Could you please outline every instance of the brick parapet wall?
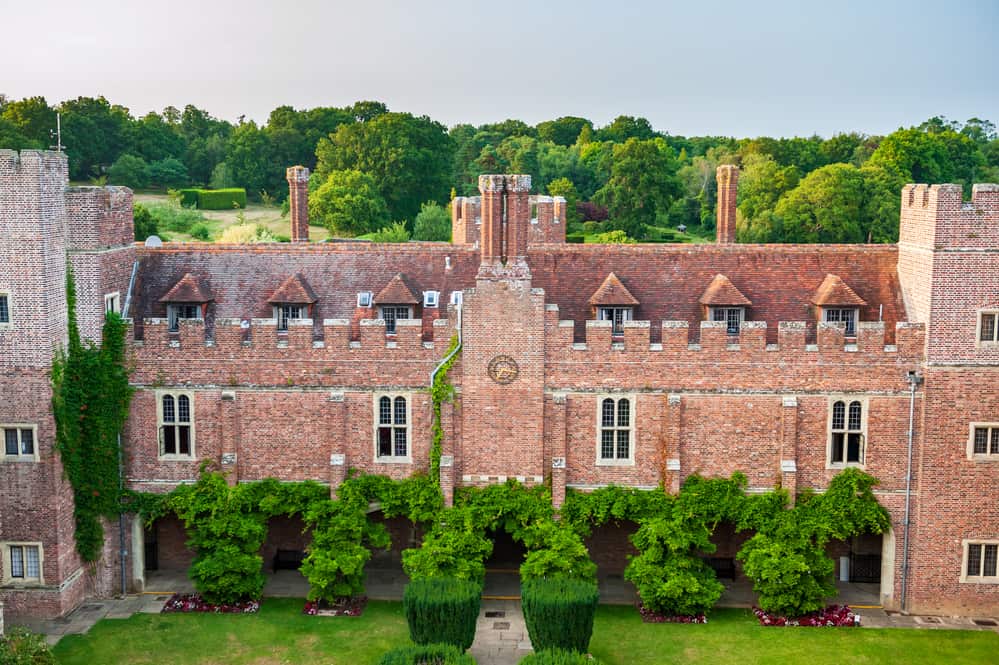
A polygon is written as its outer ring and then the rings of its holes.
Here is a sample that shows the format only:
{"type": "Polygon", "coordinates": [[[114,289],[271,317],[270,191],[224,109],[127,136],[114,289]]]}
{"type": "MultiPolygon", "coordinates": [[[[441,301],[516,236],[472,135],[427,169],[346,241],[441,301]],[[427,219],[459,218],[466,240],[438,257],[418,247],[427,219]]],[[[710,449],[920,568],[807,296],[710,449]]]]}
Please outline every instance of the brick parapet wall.
{"type": "Polygon", "coordinates": [[[132,244],[134,240],[133,215],[133,193],[128,187],[105,186],[107,187],[68,187],[65,192],[69,238],[69,249],[73,251],[106,249],[132,244]]]}

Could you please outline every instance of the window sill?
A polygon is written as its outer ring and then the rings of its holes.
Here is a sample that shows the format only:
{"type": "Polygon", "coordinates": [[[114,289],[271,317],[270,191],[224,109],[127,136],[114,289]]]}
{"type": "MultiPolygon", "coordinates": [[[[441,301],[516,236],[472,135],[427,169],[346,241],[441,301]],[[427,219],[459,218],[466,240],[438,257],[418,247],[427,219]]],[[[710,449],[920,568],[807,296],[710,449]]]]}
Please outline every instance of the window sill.
{"type": "Polygon", "coordinates": [[[39,458],[37,456],[33,457],[25,456],[10,456],[4,455],[0,457],[0,463],[26,464],[39,462],[39,458]]]}
{"type": "Polygon", "coordinates": [[[13,589],[17,590],[22,589],[29,589],[44,588],[45,586],[44,582],[40,579],[33,578],[26,580],[5,579],[0,587],[3,589],[13,589]]]}
{"type": "Polygon", "coordinates": [[[196,461],[196,457],[193,455],[160,455],[157,459],[164,462],[187,462],[196,461]]]}
{"type": "Polygon", "coordinates": [[[838,463],[826,462],[826,470],[842,470],[848,468],[856,468],[862,471],[866,469],[866,463],[852,462],[838,463]]]}
{"type": "Polygon", "coordinates": [[[412,464],[412,457],[375,457],[375,463],[384,464],[412,464]]]}
{"type": "Polygon", "coordinates": [[[961,576],[959,583],[966,584],[976,584],[995,585],[999,585],[999,576],[995,577],[973,577],[961,576]]]}
{"type": "Polygon", "coordinates": [[[974,454],[968,458],[971,461],[978,463],[999,463],[999,454],[995,455],[990,454],[988,455],[974,454]]]}
{"type": "Polygon", "coordinates": [[[633,459],[596,459],[596,466],[619,467],[624,467],[635,466],[635,463],[633,459]]]}

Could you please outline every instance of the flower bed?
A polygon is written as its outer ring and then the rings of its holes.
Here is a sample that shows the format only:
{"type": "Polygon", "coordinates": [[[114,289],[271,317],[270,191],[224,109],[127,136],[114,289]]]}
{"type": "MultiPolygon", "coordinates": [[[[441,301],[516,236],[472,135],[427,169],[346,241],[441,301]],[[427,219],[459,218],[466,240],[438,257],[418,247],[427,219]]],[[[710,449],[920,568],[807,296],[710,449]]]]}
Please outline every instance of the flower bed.
{"type": "Polygon", "coordinates": [[[757,607],[752,608],[761,625],[768,626],[797,626],[820,627],[848,627],[860,625],[860,615],[855,613],[846,605],[831,605],[822,610],[799,617],[793,618],[770,614],[757,607]]]}
{"type": "Polygon", "coordinates": [[[362,614],[368,599],[364,596],[342,598],[332,603],[325,601],[307,601],[303,609],[304,614],[312,616],[347,616],[356,617],[362,614]]]}
{"type": "Polygon", "coordinates": [[[707,624],[707,617],[702,613],[695,615],[666,615],[655,612],[646,608],[642,603],[638,603],[637,607],[644,623],[672,623],[695,624],[707,624]]]}
{"type": "Polygon", "coordinates": [[[161,613],[174,613],[179,612],[183,613],[198,612],[227,613],[256,613],[260,606],[260,601],[256,600],[247,601],[231,604],[214,604],[204,601],[200,594],[175,594],[166,602],[161,613]]]}

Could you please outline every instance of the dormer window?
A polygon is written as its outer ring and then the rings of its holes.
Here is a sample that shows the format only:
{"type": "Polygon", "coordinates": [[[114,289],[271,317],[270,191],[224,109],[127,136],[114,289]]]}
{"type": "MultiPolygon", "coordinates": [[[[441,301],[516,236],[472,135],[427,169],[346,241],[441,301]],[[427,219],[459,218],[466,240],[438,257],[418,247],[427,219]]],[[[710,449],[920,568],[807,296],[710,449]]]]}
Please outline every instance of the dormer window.
{"type": "Polygon", "coordinates": [[[428,293],[434,293],[435,306],[439,296],[439,292],[423,292],[423,298],[418,298],[416,294],[421,292],[410,287],[406,278],[402,273],[397,273],[389,282],[373,299],[373,303],[378,306],[379,318],[385,321],[385,330],[387,334],[396,334],[396,320],[413,318],[413,308],[423,303],[426,307],[426,298],[428,293]]]}
{"type": "Polygon", "coordinates": [[[845,323],[845,336],[851,337],[856,336],[856,324],[859,317],[859,310],[855,308],[823,308],[823,320],[827,323],[845,323]]]}
{"type": "Polygon", "coordinates": [[[373,296],[372,292],[368,291],[369,292],[361,292],[357,293],[357,308],[370,308],[372,305],[372,300],[373,296]]]}
{"type": "Polygon", "coordinates": [[[613,322],[612,329],[612,335],[618,336],[623,335],[623,322],[632,320],[633,307],[613,307],[601,306],[599,309],[599,320],[613,322]]]}
{"type": "Polygon", "coordinates": [[[200,304],[186,303],[176,303],[167,305],[168,331],[175,332],[179,331],[180,320],[198,320],[202,319],[202,312],[200,304]]]}
{"type": "Polygon", "coordinates": [[[431,308],[437,308],[439,303],[439,291],[423,291],[423,306],[431,308]]]}
{"type": "Polygon", "coordinates": [[[280,304],[274,306],[274,317],[277,321],[277,330],[287,332],[290,320],[299,320],[307,318],[307,310],[306,306],[297,304],[280,304]]]}
{"type": "Polygon", "coordinates": [[[711,321],[718,322],[725,322],[728,335],[739,335],[741,324],[744,319],[744,307],[711,307],[711,321]]]}
{"type": "Polygon", "coordinates": [[[396,334],[396,321],[400,319],[412,319],[412,313],[411,307],[403,305],[383,305],[379,307],[379,317],[385,321],[385,329],[387,334],[396,334]]]}
{"type": "Polygon", "coordinates": [[[452,291],[450,295],[450,305],[461,305],[463,302],[463,291],[452,291]]]}

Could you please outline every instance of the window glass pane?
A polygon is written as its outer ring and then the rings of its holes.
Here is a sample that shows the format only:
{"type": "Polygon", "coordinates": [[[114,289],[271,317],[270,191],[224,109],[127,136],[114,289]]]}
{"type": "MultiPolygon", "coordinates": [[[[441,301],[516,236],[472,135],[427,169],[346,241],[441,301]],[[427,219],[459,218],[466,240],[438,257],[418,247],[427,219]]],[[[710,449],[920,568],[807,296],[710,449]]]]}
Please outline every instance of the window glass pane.
{"type": "Polygon", "coordinates": [[[861,435],[858,433],[848,433],[847,457],[846,461],[852,463],[861,463],[861,435]]]}
{"type": "Polygon", "coordinates": [[[190,426],[182,425],[177,427],[178,433],[178,454],[183,455],[191,455],[190,440],[190,426]]]}
{"type": "Polygon", "coordinates": [[[737,308],[731,308],[727,310],[727,330],[728,334],[738,334],[740,330],[741,316],[741,309],[737,308]]]}
{"type": "Polygon", "coordinates": [[[378,431],[378,456],[391,456],[392,452],[392,429],[389,427],[380,427],[378,431]]]}
{"type": "Polygon", "coordinates": [[[277,312],[277,329],[281,331],[286,331],[288,328],[288,310],[287,306],[279,306],[276,308],[277,312]]]}
{"type": "Polygon", "coordinates": [[[613,321],[612,334],[619,335],[623,334],[623,322],[625,319],[625,310],[622,308],[616,308],[614,311],[614,317],[613,321]]]}
{"type": "Polygon", "coordinates": [[[618,427],[628,427],[630,423],[630,403],[628,399],[620,399],[618,402],[618,416],[617,423],[618,427]]]}
{"type": "Polygon", "coordinates": [[[712,320],[716,322],[726,321],[726,312],[725,308],[713,308],[712,313],[712,320]]]}
{"type": "Polygon", "coordinates": [[[843,310],[843,316],[842,320],[846,322],[846,327],[845,334],[849,336],[855,335],[856,325],[856,310],[843,310]]]}
{"type": "Polygon", "coordinates": [[[613,320],[613,309],[609,308],[601,307],[599,309],[599,313],[598,320],[613,320]]]}
{"type": "Polygon", "coordinates": [[[200,307],[197,305],[184,305],[182,309],[183,309],[183,318],[190,319],[196,319],[200,318],[200,307]]]}
{"type": "Polygon", "coordinates": [[[832,436],[831,463],[842,463],[844,460],[844,441],[845,435],[842,433],[834,433],[832,436]]]}
{"type": "Polygon", "coordinates": [[[614,430],[601,430],[601,459],[614,459],[614,430]]]}
{"type": "Polygon", "coordinates": [[[19,451],[18,442],[18,431],[15,429],[4,429],[5,441],[5,455],[17,455],[19,451]]]}
{"type": "Polygon", "coordinates": [[[39,551],[37,546],[24,546],[25,562],[25,577],[30,578],[40,578],[39,551]]]}
{"type": "Polygon", "coordinates": [[[974,544],[970,544],[968,551],[968,561],[966,574],[969,576],[979,576],[981,571],[981,563],[982,545],[974,544]]]}
{"type": "Polygon", "coordinates": [[[999,455],[999,427],[991,429],[991,435],[990,454],[999,455]]]}
{"type": "Polygon", "coordinates": [[[11,570],[11,576],[23,578],[24,576],[24,571],[23,548],[20,546],[10,546],[11,570]]]}
{"type": "Polygon", "coordinates": [[[179,316],[179,312],[177,306],[168,306],[168,330],[173,331],[178,330],[179,326],[178,322],[179,316]]]}
{"type": "Polygon", "coordinates": [[[832,430],[843,430],[845,427],[845,405],[843,401],[838,401],[833,404],[832,425],[832,430]]]}
{"type": "Polygon", "coordinates": [[[984,546],[983,568],[982,572],[983,576],[993,577],[997,576],[997,554],[999,554],[999,545],[993,544],[984,546]]]}
{"type": "Polygon", "coordinates": [[[840,320],[841,310],[835,309],[824,309],[825,315],[825,321],[831,323],[839,322],[840,320]]]}
{"type": "Polygon", "coordinates": [[[162,414],[164,423],[169,423],[174,422],[175,418],[174,399],[171,395],[164,395],[162,399],[162,414]]]}
{"type": "Polygon", "coordinates": [[[614,427],[614,400],[612,399],[608,398],[603,400],[602,405],[602,416],[601,421],[603,427],[614,427]]]}
{"type": "Polygon", "coordinates": [[[629,456],[629,430],[617,430],[617,459],[627,459],[629,456]]]}
{"type": "Polygon", "coordinates": [[[394,442],[395,446],[394,453],[397,456],[407,456],[407,430],[404,428],[394,428],[394,442]]]}
{"type": "Polygon", "coordinates": [[[171,425],[163,427],[163,454],[168,455],[173,455],[177,453],[176,442],[176,427],[171,425]]]}
{"type": "Polygon", "coordinates": [[[398,425],[405,425],[407,421],[406,416],[406,400],[402,397],[396,397],[394,403],[394,422],[398,425]]]}
{"type": "Polygon", "coordinates": [[[379,399],[379,424],[392,424],[392,413],[391,398],[384,396],[379,399]]]}
{"type": "Polygon", "coordinates": [[[982,314],[981,321],[980,341],[996,341],[996,324],[997,314],[982,314]]]}
{"type": "Polygon", "coordinates": [[[974,428],[973,450],[974,454],[986,454],[987,452],[988,436],[989,430],[986,428],[974,428]]]}
{"type": "Polygon", "coordinates": [[[385,321],[386,333],[395,333],[395,308],[389,307],[384,307],[382,310],[382,319],[385,321]]]}
{"type": "Polygon", "coordinates": [[[178,422],[190,422],[190,401],[188,396],[184,395],[180,395],[177,399],[177,408],[178,414],[177,418],[178,422]]]}
{"type": "Polygon", "coordinates": [[[860,402],[855,401],[850,403],[849,414],[849,429],[852,431],[856,431],[861,429],[861,416],[862,408],[860,402]]]}
{"type": "Polygon", "coordinates": [[[21,453],[27,455],[33,455],[34,451],[33,430],[29,429],[21,429],[21,453]]]}
{"type": "Polygon", "coordinates": [[[0,322],[5,324],[10,322],[9,313],[9,303],[7,295],[0,295],[0,322]]]}

